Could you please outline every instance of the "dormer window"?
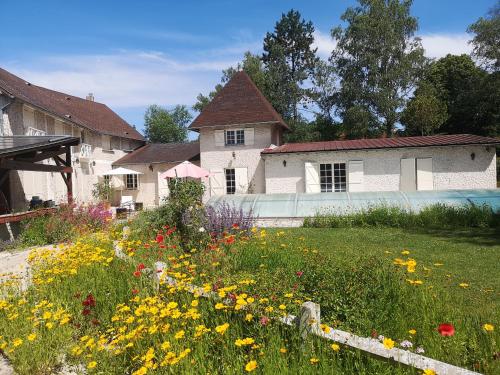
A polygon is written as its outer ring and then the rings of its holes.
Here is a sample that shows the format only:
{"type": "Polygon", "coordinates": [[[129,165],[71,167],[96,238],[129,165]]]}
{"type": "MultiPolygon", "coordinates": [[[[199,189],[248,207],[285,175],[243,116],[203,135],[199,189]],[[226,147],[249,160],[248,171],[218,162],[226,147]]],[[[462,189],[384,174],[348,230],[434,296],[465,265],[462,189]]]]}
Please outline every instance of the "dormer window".
{"type": "Polygon", "coordinates": [[[226,146],[237,145],[244,145],[245,143],[245,133],[243,129],[240,129],[236,130],[226,130],[225,133],[225,144],[226,146]]]}

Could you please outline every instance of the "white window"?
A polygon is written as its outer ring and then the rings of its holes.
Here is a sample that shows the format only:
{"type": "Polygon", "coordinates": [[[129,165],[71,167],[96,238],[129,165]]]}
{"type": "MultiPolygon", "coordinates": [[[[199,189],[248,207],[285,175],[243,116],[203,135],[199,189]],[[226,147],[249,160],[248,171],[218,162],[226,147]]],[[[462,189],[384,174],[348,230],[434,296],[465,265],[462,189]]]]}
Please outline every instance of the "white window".
{"type": "Polygon", "coordinates": [[[225,169],[226,189],[226,194],[235,194],[236,190],[236,176],[235,169],[233,168],[231,169],[225,169]]]}
{"type": "Polygon", "coordinates": [[[229,146],[234,145],[241,145],[245,144],[245,133],[243,129],[238,129],[240,130],[226,130],[225,133],[225,145],[229,146]]]}
{"type": "Polygon", "coordinates": [[[332,164],[320,164],[320,182],[321,192],[347,192],[347,186],[346,163],[334,163],[332,164]]]}
{"type": "Polygon", "coordinates": [[[138,175],[136,174],[127,174],[126,177],[126,189],[129,190],[137,190],[138,188],[138,175]]]}

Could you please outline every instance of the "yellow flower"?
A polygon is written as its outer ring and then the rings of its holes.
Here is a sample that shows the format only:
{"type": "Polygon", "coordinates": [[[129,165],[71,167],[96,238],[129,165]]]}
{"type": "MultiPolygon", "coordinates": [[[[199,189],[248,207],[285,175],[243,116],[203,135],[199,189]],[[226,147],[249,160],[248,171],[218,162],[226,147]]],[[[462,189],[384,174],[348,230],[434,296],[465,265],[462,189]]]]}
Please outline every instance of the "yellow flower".
{"type": "Polygon", "coordinates": [[[416,334],[416,330],[415,329],[411,329],[407,332],[411,335],[415,335],[416,334]]]}
{"type": "Polygon", "coordinates": [[[286,309],[286,305],[282,304],[280,304],[279,307],[280,310],[285,310],[286,309]]]}
{"type": "Polygon", "coordinates": [[[384,347],[387,349],[392,349],[394,347],[395,343],[392,339],[388,338],[384,338],[383,343],[384,347]]]}
{"type": "Polygon", "coordinates": [[[320,324],[320,327],[323,332],[328,333],[331,331],[331,328],[328,326],[324,324],[320,324]]]}
{"type": "Polygon", "coordinates": [[[253,338],[246,338],[244,339],[238,339],[235,341],[235,345],[239,347],[247,345],[251,345],[255,342],[253,338]]]}
{"type": "Polygon", "coordinates": [[[407,250],[404,250],[400,253],[403,255],[408,255],[411,253],[407,250]]]}
{"type": "Polygon", "coordinates": [[[436,375],[436,372],[434,370],[430,369],[425,369],[422,374],[425,375],[436,375]]]}
{"type": "Polygon", "coordinates": [[[287,349],[285,348],[280,348],[280,353],[284,354],[285,353],[287,352],[287,349]]]}
{"type": "Polygon", "coordinates": [[[494,326],[491,324],[487,324],[487,323],[483,325],[483,329],[486,331],[492,331],[494,330],[494,326]]]}
{"type": "Polygon", "coordinates": [[[52,313],[49,311],[47,311],[43,313],[42,318],[45,320],[50,319],[52,317],[52,313]]]}
{"type": "Polygon", "coordinates": [[[222,303],[218,303],[215,305],[215,309],[217,310],[224,309],[226,306],[222,303]]]}
{"type": "Polygon", "coordinates": [[[339,345],[334,343],[334,344],[331,345],[332,350],[334,351],[338,351],[340,350],[340,346],[339,345]]]}
{"type": "Polygon", "coordinates": [[[96,367],[97,366],[97,362],[95,361],[91,361],[93,362],[88,363],[87,368],[91,369],[96,367]]]}
{"type": "Polygon", "coordinates": [[[28,341],[33,341],[35,340],[37,335],[34,333],[31,334],[27,336],[28,341]]]}
{"type": "Polygon", "coordinates": [[[185,333],[185,331],[183,330],[181,330],[177,332],[174,337],[177,339],[180,339],[184,337],[185,333]]]}
{"type": "Polygon", "coordinates": [[[53,323],[51,322],[47,322],[45,325],[49,330],[53,328],[53,323]]]}
{"type": "Polygon", "coordinates": [[[314,357],[310,359],[310,363],[313,365],[317,364],[319,361],[320,360],[314,357]]]}
{"type": "Polygon", "coordinates": [[[167,341],[163,342],[161,345],[161,349],[165,351],[169,349],[171,346],[171,344],[167,341]]]}
{"type": "Polygon", "coordinates": [[[20,346],[21,344],[22,346],[23,340],[19,338],[16,338],[13,342],[13,346],[16,347],[20,346]]]}
{"type": "Polygon", "coordinates": [[[245,321],[249,321],[248,322],[252,320],[253,319],[253,315],[249,313],[247,315],[246,313],[245,320],[245,321]]]}
{"type": "Polygon", "coordinates": [[[245,366],[245,370],[248,372],[254,371],[258,366],[257,367],[257,362],[254,360],[250,360],[245,366]]]}
{"type": "Polygon", "coordinates": [[[470,285],[467,283],[460,283],[459,286],[463,288],[466,288],[470,285]]]}
{"type": "Polygon", "coordinates": [[[229,325],[230,324],[226,323],[222,325],[220,325],[215,328],[216,332],[222,335],[224,334],[229,327],[229,325]]]}
{"type": "Polygon", "coordinates": [[[199,302],[198,300],[194,300],[191,302],[191,306],[193,307],[197,307],[199,303],[199,302]]]}

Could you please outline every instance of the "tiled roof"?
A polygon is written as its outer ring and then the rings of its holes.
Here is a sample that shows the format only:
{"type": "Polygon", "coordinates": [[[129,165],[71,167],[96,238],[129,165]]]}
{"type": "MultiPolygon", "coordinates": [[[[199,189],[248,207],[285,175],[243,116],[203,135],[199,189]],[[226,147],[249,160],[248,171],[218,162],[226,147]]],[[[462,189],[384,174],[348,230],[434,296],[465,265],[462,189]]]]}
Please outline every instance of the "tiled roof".
{"type": "Polygon", "coordinates": [[[200,150],[199,142],[191,142],[187,143],[164,143],[166,144],[157,143],[147,144],[122,157],[122,158],[113,163],[113,165],[143,164],[160,163],[171,163],[194,160],[199,160],[200,150]]]}
{"type": "Polygon", "coordinates": [[[480,144],[489,145],[500,144],[500,139],[467,134],[456,134],[452,135],[443,135],[423,136],[407,137],[387,138],[365,139],[334,141],[299,143],[290,143],[271,149],[264,149],[261,154],[297,153],[301,152],[335,151],[354,150],[379,149],[395,148],[418,147],[443,146],[450,146],[480,144]]]}
{"type": "Polygon", "coordinates": [[[11,157],[20,154],[45,150],[49,150],[55,147],[64,145],[69,146],[74,146],[80,144],[80,138],[65,135],[61,136],[56,136],[53,135],[49,136],[0,136],[0,157],[11,157]]]}
{"type": "Polygon", "coordinates": [[[138,140],[144,140],[144,137],[135,129],[104,104],[80,98],[34,85],[0,68],[0,90],[4,91],[20,100],[75,124],[96,132],[103,134],[138,140]]]}
{"type": "Polygon", "coordinates": [[[229,125],[263,123],[277,123],[288,129],[287,125],[245,72],[241,71],[235,74],[189,126],[190,129],[198,129],[208,127],[229,125]]]}

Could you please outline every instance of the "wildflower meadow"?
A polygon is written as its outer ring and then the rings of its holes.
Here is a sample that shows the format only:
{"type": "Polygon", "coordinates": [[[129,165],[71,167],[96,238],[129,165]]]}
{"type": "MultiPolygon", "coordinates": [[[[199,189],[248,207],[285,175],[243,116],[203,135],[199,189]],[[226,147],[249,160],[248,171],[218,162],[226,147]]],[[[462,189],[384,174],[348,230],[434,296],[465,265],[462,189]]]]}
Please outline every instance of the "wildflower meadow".
{"type": "Polygon", "coordinates": [[[482,373],[493,374],[500,372],[498,323],[500,306],[494,260],[500,247],[477,232],[450,241],[442,234],[417,233],[387,228],[316,229],[312,228],[273,230],[234,224],[208,241],[186,247],[176,227],[166,224],[157,229],[145,231],[128,223],[132,230],[123,229],[123,224],[112,224],[103,230],[53,248],[33,250],[30,256],[32,285],[24,291],[17,290],[15,280],[8,280],[2,285],[0,301],[0,348],[19,374],[55,374],[64,366],[73,366],[89,374],[138,374],[168,373],[221,374],[261,373],[312,374],[320,373],[415,374],[423,371],[375,358],[342,344],[311,336],[304,340],[296,330],[282,324],[278,319],[288,314],[297,315],[304,301],[313,301],[321,305],[322,331],[341,330],[376,339],[388,349],[399,348],[482,373]],[[158,260],[166,264],[165,275],[177,281],[174,286],[161,281],[158,290],[153,283],[158,260]],[[187,285],[197,285],[216,298],[205,298],[187,285]],[[125,257],[117,257],[115,246],[122,248],[125,257]],[[459,261],[465,248],[467,260],[459,261]]]}

